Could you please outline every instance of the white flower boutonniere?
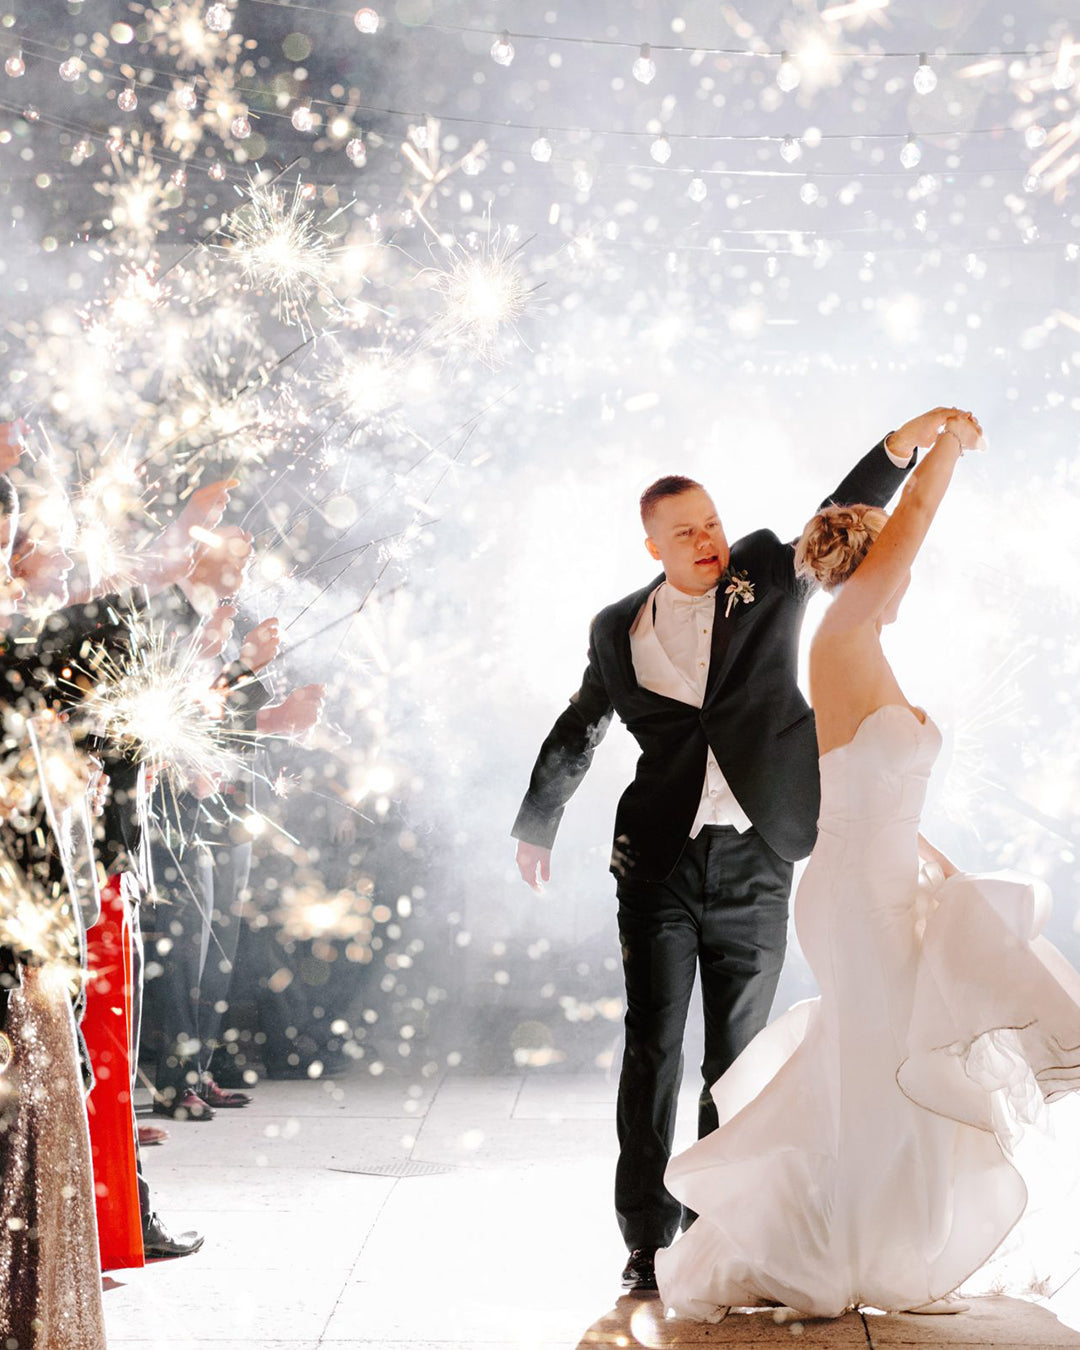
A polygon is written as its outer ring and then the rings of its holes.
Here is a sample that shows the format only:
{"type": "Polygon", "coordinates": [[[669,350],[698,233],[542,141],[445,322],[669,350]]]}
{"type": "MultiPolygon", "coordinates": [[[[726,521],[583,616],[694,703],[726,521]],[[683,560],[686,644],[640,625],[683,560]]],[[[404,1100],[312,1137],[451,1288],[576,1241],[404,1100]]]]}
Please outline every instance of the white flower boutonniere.
{"type": "Polygon", "coordinates": [[[729,617],[733,606],[740,601],[745,604],[752,604],[755,598],[754,589],[754,583],[750,581],[746,571],[733,572],[729,569],[725,574],[728,583],[724,592],[728,599],[725,611],[725,618],[729,617]]]}

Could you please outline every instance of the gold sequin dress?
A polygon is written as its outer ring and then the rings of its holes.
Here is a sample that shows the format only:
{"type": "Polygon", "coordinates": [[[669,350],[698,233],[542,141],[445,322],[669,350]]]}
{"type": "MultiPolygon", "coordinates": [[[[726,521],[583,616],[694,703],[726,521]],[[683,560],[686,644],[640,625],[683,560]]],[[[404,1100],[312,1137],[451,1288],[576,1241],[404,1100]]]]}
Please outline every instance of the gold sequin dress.
{"type": "Polygon", "coordinates": [[[106,1346],[89,1140],[67,975],[57,966],[22,966],[21,983],[9,996],[5,1030],[7,1065],[0,1074],[0,1344],[7,1350],[103,1350],[106,1346]]]}

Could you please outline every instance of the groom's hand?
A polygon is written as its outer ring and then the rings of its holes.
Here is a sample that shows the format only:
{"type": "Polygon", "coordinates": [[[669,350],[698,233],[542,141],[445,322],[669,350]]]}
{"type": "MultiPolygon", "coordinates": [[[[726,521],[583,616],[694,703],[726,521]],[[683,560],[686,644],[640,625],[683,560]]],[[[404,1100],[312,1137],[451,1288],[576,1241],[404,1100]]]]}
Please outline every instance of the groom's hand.
{"type": "Polygon", "coordinates": [[[917,447],[928,447],[932,445],[945,422],[951,417],[966,415],[961,410],[951,407],[936,407],[910,420],[889,436],[886,441],[886,449],[900,458],[909,457],[917,447]]]}
{"type": "Polygon", "coordinates": [[[517,848],[516,859],[520,874],[525,882],[535,891],[539,892],[541,888],[540,882],[548,882],[550,878],[550,868],[551,850],[519,840],[517,848]],[[537,875],[539,869],[539,880],[537,875]]]}

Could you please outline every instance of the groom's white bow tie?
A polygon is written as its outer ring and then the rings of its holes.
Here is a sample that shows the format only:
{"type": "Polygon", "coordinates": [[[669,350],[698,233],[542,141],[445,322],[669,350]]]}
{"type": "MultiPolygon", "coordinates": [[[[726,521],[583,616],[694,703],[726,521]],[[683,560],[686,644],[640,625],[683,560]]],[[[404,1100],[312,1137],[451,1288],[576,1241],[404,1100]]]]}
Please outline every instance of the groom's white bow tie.
{"type": "Polygon", "coordinates": [[[715,587],[701,595],[690,595],[668,586],[668,599],[674,611],[684,613],[697,611],[714,605],[717,592],[715,587]]]}

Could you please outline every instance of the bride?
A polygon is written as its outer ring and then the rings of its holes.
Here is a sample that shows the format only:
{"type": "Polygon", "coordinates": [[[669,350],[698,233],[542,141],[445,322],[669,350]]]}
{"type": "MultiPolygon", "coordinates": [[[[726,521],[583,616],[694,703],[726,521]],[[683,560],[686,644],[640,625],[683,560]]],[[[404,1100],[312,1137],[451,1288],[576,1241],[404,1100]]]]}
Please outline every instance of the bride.
{"type": "Polygon", "coordinates": [[[861,1304],[891,1311],[953,1312],[966,1306],[947,1297],[988,1259],[1023,1214],[1028,1192],[1009,1155],[1021,1106],[1080,1088],[1080,977],[1038,933],[1047,908],[1038,888],[1010,876],[963,876],[919,834],[920,810],[942,737],[928,715],[908,702],[881,650],[880,629],[895,620],[911,567],[960,459],[982,434],[974,417],[951,417],[912,476],[892,517],[870,507],[828,507],[810,521],[797,547],[796,570],[837,594],[810,647],[810,683],[820,752],[821,804],[818,839],[796,897],[795,929],[822,993],[788,1011],[760,1033],[713,1088],[721,1126],[671,1161],[664,1182],[698,1218],[655,1262],[661,1299],[677,1315],[716,1321],[731,1307],[778,1303],[810,1315],[833,1317],[861,1304]],[[935,894],[919,886],[919,857],[940,867],[935,894]]]}

